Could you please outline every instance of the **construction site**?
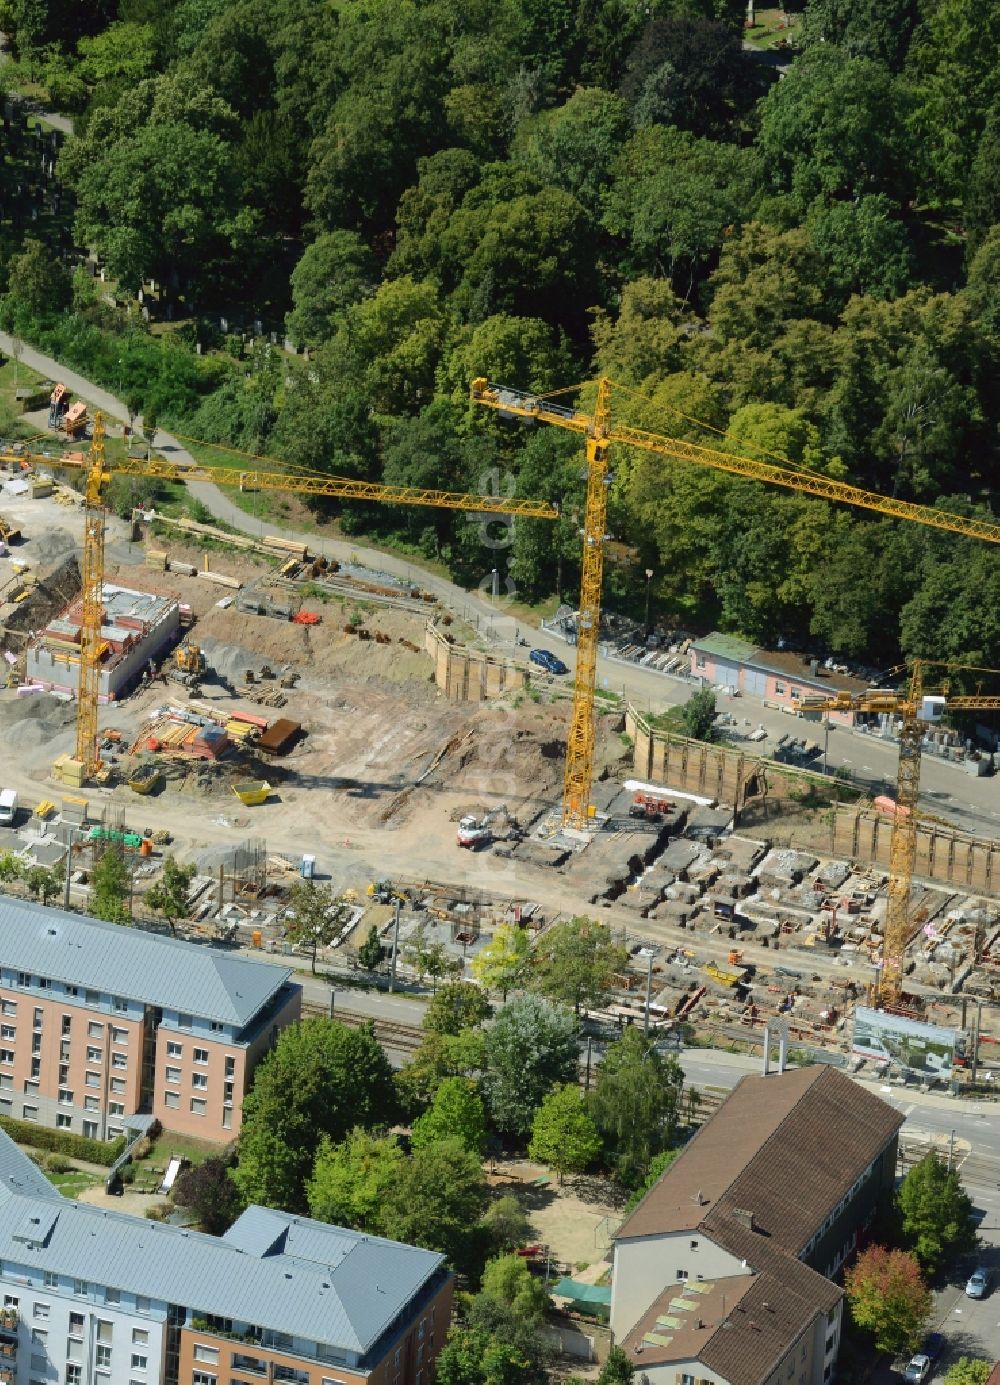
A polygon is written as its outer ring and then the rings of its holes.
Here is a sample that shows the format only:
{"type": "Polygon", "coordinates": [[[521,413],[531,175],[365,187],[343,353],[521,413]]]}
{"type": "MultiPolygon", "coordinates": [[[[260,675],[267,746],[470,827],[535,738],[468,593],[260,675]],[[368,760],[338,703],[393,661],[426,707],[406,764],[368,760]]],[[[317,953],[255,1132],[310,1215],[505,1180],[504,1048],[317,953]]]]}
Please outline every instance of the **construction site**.
{"type": "MultiPolygon", "coordinates": [[[[116,519],[40,464],[9,455],[0,500],[5,550],[0,571],[0,648],[8,674],[0,699],[4,788],[19,795],[16,821],[0,830],[0,849],[65,871],[70,901],[87,908],[89,866],[110,836],[133,855],[134,913],[144,918],[143,891],[158,878],[164,847],[196,868],[183,929],[207,941],[285,954],[289,889],[304,873],[330,883],[339,901],[336,940],[318,956],[325,967],[350,971],[372,924],[404,980],[421,980],[420,950],[436,944],[460,973],[507,923],[537,934],[559,919],[587,913],[605,920],[634,956],[596,1019],[612,1027],[633,1022],[751,1046],[777,1020],[797,1046],[851,1062],[854,1011],[883,987],[899,860],[895,818],[867,833],[859,827],[880,811],[782,757],[780,743],[709,746],[662,733],[627,700],[576,693],[518,652],[492,650],[472,622],[412,579],[330,557],[278,536],[249,537],[183,518],[116,519]],[[100,513],[99,581],[93,585],[96,514],[100,513]]],[[[967,1035],[970,997],[981,1007],[1000,999],[1000,855],[993,840],[938,823],[931,848],[915,829],[892,1010],[967,1035]]],[[[905,750],[908,704],[899,694],[838,691],[829,707],[898,717],[905,750]]],[[[978,1038],[988,1043],[992,1020],[977,1009],[978,1038]]],[[[923,716],[932,736],[941,698],[923,716]]]]}

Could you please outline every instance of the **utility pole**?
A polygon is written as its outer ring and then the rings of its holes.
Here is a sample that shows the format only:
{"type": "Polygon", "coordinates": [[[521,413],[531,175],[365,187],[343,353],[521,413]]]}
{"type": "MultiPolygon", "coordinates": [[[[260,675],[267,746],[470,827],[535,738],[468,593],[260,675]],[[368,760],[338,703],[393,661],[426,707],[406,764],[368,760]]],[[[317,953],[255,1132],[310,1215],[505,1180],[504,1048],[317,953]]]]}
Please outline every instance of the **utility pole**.
{"type": "Polygon", "coordinates": [[[394,902],[394,922],[389,991],[394,992],[396,982],[401,902],[398,896],[394,902]]]}
{"type": "Polygon", "coordinates": [[[954,1157],[955,1137],[956,1133],[953,1128],[950,1133],[947,1167],[948,1172],[952,1171],[954,1163],[954,1157]]]}
{"type": "Polygon", "coordinates": [[[644,1035],[648,1037],[650,1030],[650,1015],[652,983],[653,960],[656,954],[656,950],[652,948],[642,948],[639,953],[647,958],[647,972],[644,1021],[644,1035]]]}
{"type": "Polygon", "coordinates": [[[975,1089],[977,1079],[978,1065],[978,1053],[981,1022],[982,1003],[977,1001],[977,1012],[973,1031],[972,1054],[971,1087],[975,1089]]]}
{"type": "Polygon", "coordinates": [[[592,1044],[592,1038],[588,1033],[587,1040],[585,1086],[585,1095],[589,1094],[591,1082],[592,1044]]]}
{"type": "Polygon", "coordinates": [[[67,851],[64,887],[64,909],[68,911],[70,907],[70,893],[72,869],[73,847],[75,831],[75,827],[67,823],[67,851]]]}

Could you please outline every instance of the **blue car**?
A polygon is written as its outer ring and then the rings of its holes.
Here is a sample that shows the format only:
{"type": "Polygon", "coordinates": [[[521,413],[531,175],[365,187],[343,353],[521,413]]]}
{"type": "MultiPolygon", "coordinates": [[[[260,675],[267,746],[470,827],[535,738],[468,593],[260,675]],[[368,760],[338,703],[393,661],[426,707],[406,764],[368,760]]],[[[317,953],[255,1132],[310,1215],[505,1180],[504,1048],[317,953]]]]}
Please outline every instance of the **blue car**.
{"type": "Polygon", "coordinates": [[[567,666],[549,651],[544,649],[531,649],[529,656],[529,660],[553,675],[565,675],[568,671],[567,666]]]}

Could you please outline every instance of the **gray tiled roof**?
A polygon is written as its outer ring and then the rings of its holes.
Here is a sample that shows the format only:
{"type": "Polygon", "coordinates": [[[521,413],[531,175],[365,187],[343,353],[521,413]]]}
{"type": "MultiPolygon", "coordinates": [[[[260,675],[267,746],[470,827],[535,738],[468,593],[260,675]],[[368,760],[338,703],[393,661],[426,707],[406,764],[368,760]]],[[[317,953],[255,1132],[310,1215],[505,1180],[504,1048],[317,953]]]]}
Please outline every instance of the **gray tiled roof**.
{"type": "Polygon", "coordinates": [[[242,1027],[254,1017],[291,974],[289,969],[211,948],[0,896],[0,961],[4,966],[86,988],[124,996],[148,1004],[188,1012],[213,1021],[242,1027]]]}
{"type": "MultiPolygon", "coordinates": [[[[213,1314],[355,1352],[366,1352],[444,1264],[440,1254],[256,1207],[247,1210],[225,1238],[216,1238],[62,1198],[52,1187],[45,1196],[0,1194],[0,1260],[23,1264],[185,1306],[200,1314],[213,1314]]],[[[30,1161],[0,1131],[0,1179],[7,1183],[20,1162],[24,1179],[30,1178],[30,1161]]]]}

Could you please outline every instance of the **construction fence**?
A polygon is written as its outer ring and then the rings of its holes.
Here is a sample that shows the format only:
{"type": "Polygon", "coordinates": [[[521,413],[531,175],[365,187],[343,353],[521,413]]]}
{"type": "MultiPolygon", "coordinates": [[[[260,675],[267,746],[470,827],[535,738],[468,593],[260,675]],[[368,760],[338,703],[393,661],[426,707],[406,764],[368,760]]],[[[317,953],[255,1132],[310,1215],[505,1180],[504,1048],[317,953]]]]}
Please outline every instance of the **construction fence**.
{"type": "Polygon", "coordinates": [[[436,684],[450,700],[480,702],[526,686],[528,682],[528,671],[525,665],[512,660],[507,660],[451,642],[434,621],[428,621],[425,630],[425,648],[433,663],[436,684]]]}

